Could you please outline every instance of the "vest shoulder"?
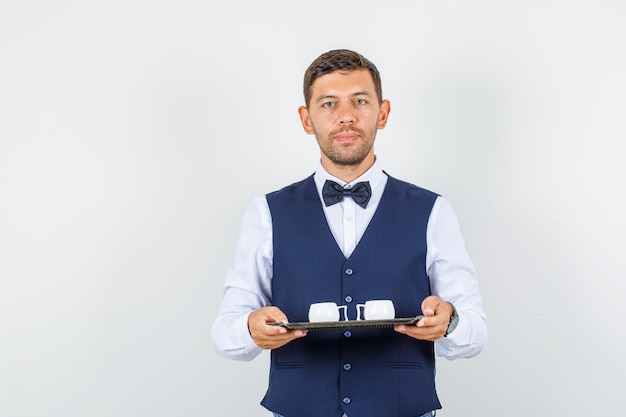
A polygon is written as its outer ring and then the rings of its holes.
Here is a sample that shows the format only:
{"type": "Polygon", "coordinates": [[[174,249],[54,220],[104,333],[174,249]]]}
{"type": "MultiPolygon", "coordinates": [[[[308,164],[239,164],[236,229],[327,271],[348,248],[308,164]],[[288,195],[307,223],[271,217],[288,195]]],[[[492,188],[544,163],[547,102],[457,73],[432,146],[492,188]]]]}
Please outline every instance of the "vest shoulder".
{"type": "Polygon", "coordinates": [[[435,199],[440,196],[440,194],[422,187],[416,185],[396,178],[388,175],[388,183],[394,183],[398,187],[403,189],[407,192],[415,195],[432,199],[435,199]]]}
{"type": "Polygon", "coordinates": [[[313,181],[313,175],[312,175],[304,179],[293,183],[282,188],[278,190],[273,191],[266,194],[266,198],[269,200],[278,197],[282,195],[288,195],[292,194],[302,187],[305,184],[313,181]]]}

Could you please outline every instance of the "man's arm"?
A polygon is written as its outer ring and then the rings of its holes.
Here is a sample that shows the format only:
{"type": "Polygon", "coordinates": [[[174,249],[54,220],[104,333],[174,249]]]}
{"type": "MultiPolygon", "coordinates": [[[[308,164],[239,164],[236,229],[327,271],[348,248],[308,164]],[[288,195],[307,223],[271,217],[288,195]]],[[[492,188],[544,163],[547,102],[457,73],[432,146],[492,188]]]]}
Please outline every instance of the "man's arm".
{"type": "Polygon", "coordinates": [[[450,359],[467,358],[477,355],[485,345],[487,336],[486,317],[482,307],[482,298],[478,288],[475,270],[465,247],[457,218],[449,204],[444,198],[438,197],[429,220],[427,234],[428,249],[427,256],[427,272],[429,277],[432,295],[422,301],[422,312],[427,317],[419,321],[416,326],[397,327],[397,331],[419,339],[435,341],[436,354],[450,359]],[[453,305],[458,315],[458,323],[455,329],[445,337],[453,310],[453,305]]]}
{"type": "Polygon", "coordinates": [[[249,316],[258,309],[271,304],[272,250],[272,231],[271,218],[265,197],[257,197],[248,206],[243,216],[233,264],[229,269],[223,286],[220,310],[211,330],[211,338],[215,350],[219,355],[229,359],[244,360],[250,360],[259,355],[263,349],[256,345],[248,329],[249,316]]]}
{"type": "Polygon", "coordinates": [[[263,349],[272,349],[277,348],[297,338],[305,336],[306,332],[299,330],[288,330],[282,327],[269,326],[265,323],[276,321],[287,321],[285,314],[277,308],[272,306],[271,282],[273,271],[272,225],[270,212],[265,197],[258,197],[250,203],[243,217],[233,265],[228,271],[224,285],[222,301],[218,315],[212,327],[211,337],[214,348],[219,355],[229,359],[242,360],[250,360],[259,355],[263,349]]]}

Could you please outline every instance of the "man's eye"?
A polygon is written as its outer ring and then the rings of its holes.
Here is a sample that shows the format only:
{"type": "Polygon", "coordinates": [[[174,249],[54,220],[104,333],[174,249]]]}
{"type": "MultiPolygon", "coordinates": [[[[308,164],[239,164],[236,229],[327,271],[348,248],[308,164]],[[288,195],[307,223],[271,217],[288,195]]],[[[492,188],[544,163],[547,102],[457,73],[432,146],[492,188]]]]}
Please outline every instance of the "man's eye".
{"type": "Polygon", "coordinates": [[[332,102],[327,102],[323,104],[323,107],[328,108],[334,107],[334,103],[332,102]]]}
{"type": "Polygon", "coordinates": [[[359,99],[355,100],[355,103],[360,105],[365,104],[366,104],[366,100],[364,99],[359,99]]]}

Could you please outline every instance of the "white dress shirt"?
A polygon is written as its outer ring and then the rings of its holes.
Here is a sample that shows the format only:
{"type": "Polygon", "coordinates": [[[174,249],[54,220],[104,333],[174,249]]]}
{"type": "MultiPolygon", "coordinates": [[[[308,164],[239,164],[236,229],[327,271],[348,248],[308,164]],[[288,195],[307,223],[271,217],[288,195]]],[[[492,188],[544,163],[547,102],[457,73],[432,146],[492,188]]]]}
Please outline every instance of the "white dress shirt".
{"type": "MultiPolygon", "coordinates": [[[[228,270],[223,289],[222,303],[211,333],[212,342],[217,353],[226,358],[241,360],[251,360],[263,350],[255,344],[249,333],[247,323],[249,314],[260,307],[272,305],[271,286],[273,271],[272,219],[266,197],[259,196],[250,203],[243,218],[233,266],[228,270]]],[[[445,338],[438,339],[435,343],[436,354],[451,359],[474,356],[482,350],[487,338],[486,319],[473,265],[466,251],[457,218],[447,200],[439,196],[433,206],[427,226],[427,246],[426,267],[432,294],[454,305],[460,317],[456,329],[445,338]]],[[[362,236],[377,208],[388,178],[377,159],[370,169],[350,184],[332,176],[319,164],[314,177],[320,200],[324,182],[328,179],[347,187],[362,181],[369,181],[373,193],[366,208],[362,209],[350,198],[344,198],[342,202],[327,207],[322,203],[325,215],[333,235],[347,259],[362,236]]],[[[416,300],[417,305],[421,305],[422,300],[416,300]]]]}

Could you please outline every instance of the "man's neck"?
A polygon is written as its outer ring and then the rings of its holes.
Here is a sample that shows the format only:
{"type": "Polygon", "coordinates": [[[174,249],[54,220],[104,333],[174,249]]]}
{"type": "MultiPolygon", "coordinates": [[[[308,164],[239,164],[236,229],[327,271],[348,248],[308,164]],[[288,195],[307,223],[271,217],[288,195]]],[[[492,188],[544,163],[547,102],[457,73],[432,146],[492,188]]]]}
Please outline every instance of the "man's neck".
{"type": "Polygon", "coordinates": [[[372,155],[359,163],[354,165],[347,165],[337,164],[324,157],[323,156],[321,162],[324,169],[331,175],[347,183],[350,183],[362,175],[373,166],[376,157],[372,155]]]}

